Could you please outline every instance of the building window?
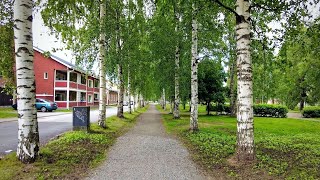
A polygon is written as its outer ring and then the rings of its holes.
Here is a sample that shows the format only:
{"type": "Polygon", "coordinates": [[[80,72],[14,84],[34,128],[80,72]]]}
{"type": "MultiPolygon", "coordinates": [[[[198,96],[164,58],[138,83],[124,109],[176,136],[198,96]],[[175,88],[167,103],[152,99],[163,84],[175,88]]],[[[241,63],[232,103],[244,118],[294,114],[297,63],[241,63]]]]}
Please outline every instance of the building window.
{"type": "Polygon", "coordinates": [[[86,76],[85,75],[81,75],[81,84],[84,84],[85,86],[86,82],[86,76]]]}
{"type": "Polygon", "coordinates": [[[94,82],[94,87],[97,88],[99,87],[99,80],[96,79],[94,82]]]}
{"type": "Polygon", "coordinates": [[[70,81],[75,82],[77,82],[77,73],[70,73],[70,81]]]}
{"type": "Polygon", "coordinates": [[[67,98],[67,91],[56,91],[55,94],[55,101],[66,101],[67,100],[66,96],[67,98]]]}
{"type": "Polygon", "coordinates": [[[48,79],[48,72],[45,72],[44,75],[44,79],[48,79]]]}
{"type": "Polygon", "coordinates": [[[92,95],[88,95],[88,102],[90,103],[94,102],[93,101],[92,95]]]}
{"type": "Polygon", "coordinates": [[[77,95],[76,91],[69,91],[69,101],[76,101],[77,97],[77,95]]]}
{"type": "Polygon", "coordinates": [[[86,101],[86,93],[82,92],[80,94],[80,101],[86,101]]]}
{"type": "Polygon", "coordinates": [[[98,94],[94,94],[94,101],[99,101],[99,97],[98,94]]]}
{"type": "Polygon", "coordinates": [[[67,72],[63,71],[58,71],[57,69],[56,74],[56,80],[67,80],[67,72]]]}
{"type": "Polygon", "coordinates": [[[89,79],[88,82],[88,87],[93,88],[93,80],[89,79]]]}

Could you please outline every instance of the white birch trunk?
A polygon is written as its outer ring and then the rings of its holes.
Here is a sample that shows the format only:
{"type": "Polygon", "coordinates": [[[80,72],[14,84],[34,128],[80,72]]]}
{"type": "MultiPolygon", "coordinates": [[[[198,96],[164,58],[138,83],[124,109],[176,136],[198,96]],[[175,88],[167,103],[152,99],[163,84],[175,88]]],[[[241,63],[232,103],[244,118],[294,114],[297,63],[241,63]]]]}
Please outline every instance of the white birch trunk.
{"type": "MultiPolygon", "coordinates": [[[[180,99],[179,85],[180,81],[179,77],[180,65],[180,50],[179,45],[176,46],[175,55],[175,93],[174,106],[174,110],[173,114],[175,119],[179,119],[180,117],[180,113],[179,109],[180,99]]],[[[178,32],[178,25],[176,25],[175,31],[178,32]]],[[[177,22],[178,24],[178,19],[177,22]]]]}
{"type": "Polygon", "coordinates": [[[106,116],[106,80],[105,78],[106,74],[104,65],[105,55],[106,50],[105,45],[105,26],[104,24],[106,12],[106,7],[105,2],[106,1],[102,0],[100,2],[100,32],[99,51],[99,87],[99,110],[98,125],[103,128],[106,128],[106,122],[105,124],[106,116]]]}
{"type": "Polygon", "coordinates": [[[137,104],[138,108],[141,108],[140,103],[140,92],[138,93],[137,104]]]}
{"type": "Polygon", "coordinates": [[[250,4],[248,0],[237,0],[236,6],[237,18],[236,27],[237,49],[236,47],[237,55],[237,86],[238,90],[237,103],[237,157],[239,161],[253,160],[255,156],[254,153],[254,132],[253,117],[252,78],[252,70],[250,48],[250,23],[249,25],[250,17],[250,11],[249,13],[250,4]]]}
{"type": "Polygon", "coordinates": [[[130,94],[131,89],[130,74],[130,67],[128,67],[128,105],[129,113],[132,114],[131,98],[131,92],[130,94]]]}
{"type": "Polygon", "coordinates": [[[35,96],[36,98],[35,89],[35,79],[33,61],[34,54],[33,49],[32,26],[32,16],[33,0],[16,0],[14,3],[14,23],[15,49],[16,67],[17,89],[17,105],[18,115],[18,139],[17,156],[20,161],[24,163],[30,163],[34,162],[37,156],[39,151],[39,135],[37,117],[37,111],[35,107],[35,96]]]}
{"type": "Polygon", "coordinates": [[[166,110],[166,98],[165,89],[163,87],[163,109],[166,110]]]}
{"type": "Polygon", "coordinates": [[[192,7],[193,10],[192,15],[192,47],[191,51],[192,55],[191,64],[191,103],[190,122],[190,131],[195,132],[193,131],[198,131],[198,75],[197,77],[198,71],[198,52],[197,48],[198,42],[197,31],[198,31],[196,15],[196,11],[195,4],[193,4],[192,7]]]}
{"type": "Polygon", "coordinates": [[[123,78],[122,65],[118,64],[118,71],[119,85],[119,89],[118,106],[117,117],[122,118],[124,117],[123,112],[123,108],[124,92],[124,85],[123,78]]]}

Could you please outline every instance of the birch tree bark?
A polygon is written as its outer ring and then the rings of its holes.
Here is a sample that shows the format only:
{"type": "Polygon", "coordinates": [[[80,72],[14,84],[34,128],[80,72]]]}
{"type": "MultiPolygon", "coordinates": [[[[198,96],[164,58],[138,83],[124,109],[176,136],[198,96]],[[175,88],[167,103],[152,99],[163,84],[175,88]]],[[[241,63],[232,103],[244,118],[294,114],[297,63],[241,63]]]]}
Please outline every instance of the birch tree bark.
{"type": "Polygon", "coordinates": [[[250,49],[250,23],[249,25],[250,17],[250,4],[248,0],[237,0],[236,5],[236,12],[238,15],[236,21],[236,35],[237,45],[236,49],[237,55],[237,91],[238,95],[237,102],[237,157],[239,161],[253,160],[255,156],[254,151],[254,135],[253,114],[252,81],[252,69],[250,49]]]}
{"type": "Polygon", "coordinates": [[[128,105],[129,113],[132,114],[131,97],[131,92],[130,94],[131,89],[130,74],[130,65],[128,68],[128,105]]]}
{"type": "Polygon", "coordinates": [[[190,123],[190,131],[195,132],[193,131],[198,131],[198,75],[197,77],[198,69],[198,49],[197,51],[198,39],[197,35],[198,29],[197,25],[196,12],[196,8],[194,2],[192,5],[192,47],[191,51],[192,55],[191,64],[191,104],[190,123]]]}
{"type": "MultiPolygon", "coordinates": [[[[180,103],[180,94],[179,90],[180,86],[179,76],[180,66],[180,51],[179,44],[177,41],[177,44],[175,52],[175,93],[174,106],[174,110],[173,114],[175,119],[179,119],[180,117],[179,105],[180,103]]],[[[175,30],[177,34],[178,32],[178,18],[176,18],[177,20],[175,30]]]]}
{"type": "Polygon", "coordinates": [[[35,106],[35,82],[33,60],[34,55],[33,48],[32,25],[32,16],[33,0],[16,0],[14,3],[14,29],[15,49],[16,67],[17,89],[17,100],[18,104],[17,108],[18,112],[18,139],[17,156],[20,161],[24,163],[33,163],[38,155],[39,149],[39,135],[37,117],[37,112],[35,106]]]}
{"type": "Polygon", "coordinates": [[[122,118],[124,117],[123,112],[123,108],[124,92],[124,85],[123,76],[122,65],[120,64],[118,64],[118,71],[119,85],[119,89],[118,106],[117,117],[122,118]]]}
{"type": "Polygon", "coordinates": [[[99,51],[99,76],[100,82],[99,80],[100,85],[99,90],[100,95],[99,98],[99,112],[98,125],[103,128],[106,128],[106,122],[105,124],[106,116],[106,82],[105,75],[106,77],[105,66],[105,62],[104,64],[106,48],[105,47],[105,23],[106,7],[105,0],[101,0],[100,3],[100,32],[99,51]]]}
{"type": "Polygon", "coordinates": [[[166,110],[166,95],[165,97],[166,93],[165,95],[165,89],[163,87],[163,109],[166,110]]]}

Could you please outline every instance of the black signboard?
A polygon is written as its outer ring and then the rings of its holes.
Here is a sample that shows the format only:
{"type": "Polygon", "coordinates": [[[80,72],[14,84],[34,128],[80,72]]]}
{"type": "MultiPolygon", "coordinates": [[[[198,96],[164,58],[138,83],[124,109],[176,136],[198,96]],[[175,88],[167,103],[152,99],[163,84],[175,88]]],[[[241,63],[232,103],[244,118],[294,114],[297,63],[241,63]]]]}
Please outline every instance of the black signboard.
{"type": "Polygon", "coordinates": [[[82,130],[89,131],[90,123],[90,107],[88,106],[84,107],[73,107],[73,130],[82,130]]]}

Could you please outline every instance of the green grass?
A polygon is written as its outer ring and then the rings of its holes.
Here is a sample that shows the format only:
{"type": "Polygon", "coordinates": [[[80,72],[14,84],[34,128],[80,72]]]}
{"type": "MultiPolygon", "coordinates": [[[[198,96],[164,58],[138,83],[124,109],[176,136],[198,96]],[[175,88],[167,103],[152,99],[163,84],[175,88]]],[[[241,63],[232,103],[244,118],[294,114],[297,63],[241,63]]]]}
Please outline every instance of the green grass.
{"type": "Polygon", "coordinates": [[[0,122],[1,120],[1,119],[6,118],[13,118],[18,116],[17,113],[18,112],[11,107],[7,107],[5,108],[0,108],[0,122]]]}
{"type": "Polygon", "coordinates": [[[59,108],[56,110],[53,111],[56,112],[72,112],[72,108],[68,109],[63,109],[59,108]]]}
{"type": "Polygon", "coordinates": [[[275,178],[286,179],[320,179],[320,122],[304,121],[286,118],[270,118],[254,117],[255,129],[256,161],[249,171],[251,174],[246,173],[241,175],[243,169],[236,168],[227,163],[227,159],[231,157],[235,154],[236,142],[236,118],[225,116],[213,116],[199,115],[199,125],[200,131],[197,133],[190,133],[187,131],[189,127],[189,114],[182,110],[182,117],[178,120],[174,120],[171,115],[164,113],[163,116],[165,126],[168,132],[177,135],[182,139],[194,154],[194,159],[208,169],[222,169],[228,174],[232,174],[244,178],[253,177],[262,172],[267,172],[267,175],[275,178]]]}
{"type": "Polygon", "coordinates": [[[79,179],[91,168],[95,167],[105,160],[108,148],[114,143],[116,138],[122,134],[135,124],[136,117],[146,111],[147,107],[137,110],[132,114],[125,113],[125,119],[120,119],[114,116],[107,118],[107,129],[102,129],[96,124],[91,124],[90,129],[90,134],[83,131],[72,131],[64,133],[60,138],[52,141],[40,148],[40,155],[34,164],[27,165],[23,164],[18,161],[15,156],[15,153],[9,154],[0,160],[0,179],[79,179]]]}

